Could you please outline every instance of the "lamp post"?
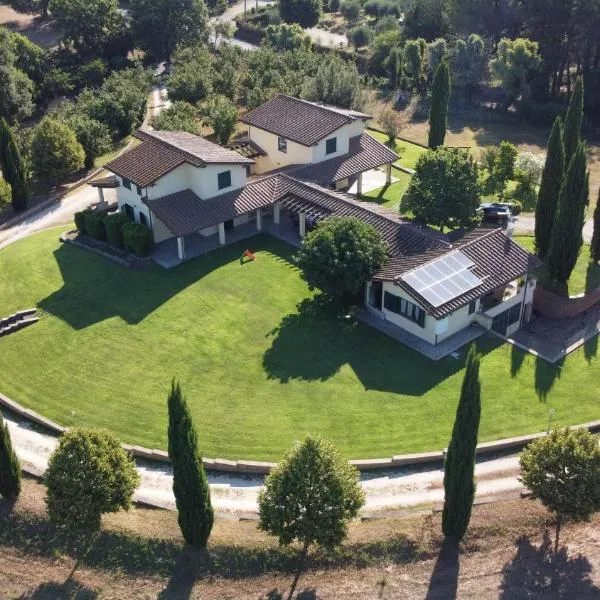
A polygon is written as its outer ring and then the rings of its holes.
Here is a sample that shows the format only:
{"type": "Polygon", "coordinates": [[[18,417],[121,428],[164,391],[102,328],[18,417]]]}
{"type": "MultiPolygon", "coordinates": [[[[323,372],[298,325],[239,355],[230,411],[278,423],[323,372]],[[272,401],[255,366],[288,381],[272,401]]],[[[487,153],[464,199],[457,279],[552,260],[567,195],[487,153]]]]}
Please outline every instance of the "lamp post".
{"type": "Polygon", "coordinates": [[[554,418],[556,413],[555,409],[550,409],[549,411],[548,424],[547,433],[549,434],[550,432],[551,422],[553,418],[554,418]]]}

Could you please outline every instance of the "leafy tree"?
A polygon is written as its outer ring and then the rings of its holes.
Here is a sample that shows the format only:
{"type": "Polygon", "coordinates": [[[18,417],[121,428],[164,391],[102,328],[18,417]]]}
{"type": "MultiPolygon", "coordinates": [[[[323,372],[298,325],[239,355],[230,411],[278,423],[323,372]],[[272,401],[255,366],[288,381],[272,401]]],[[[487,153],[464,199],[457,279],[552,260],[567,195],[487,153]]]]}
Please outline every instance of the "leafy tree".
{"type": "Polygon", "coordinates": [[[321,0],[280,0],[279,5],[279,12],[283,20],[287,23],[297,23],[303,28],[313,27],[318,23],[321,13],[322,4],[321,0]]]}
{"type": "Polygon", "coordinates": [[[158,130],[183,131],[196,135],[200,135],[201,131],[199,122],[196,120],[197,110],[189,103],[182,101],[176,101],[168,107],[161,110],[159,114],[155,116],[152,122],[152,126],[158,130]]]}
{"type": "Polygon", "coordinates": [[[329,296],[347,297],[358,293],[363,287],[367,279],[386,262],[386,246],[376,229],[354,217],[331,217],[320,222],[316,228],[307,235],[301,248],[296,255],[296,261],[302,272],[302,276],[311,288],[318,288],[329,296]]]}
{"type": "Polygon", "coordinates": [[[412,39],[406,41],[404,48],[404,71],[411,81],[414,89],[419,89],[423,86],[424,78],[424,53],[426,46],[425,40],[421,39],[412,39]]]}
{"type": "Polygon", "coordinates": [[[265,30],[265,43],[278,51],[293,50],[301,48],[308,49],[312,46],[312,40],[304,31],[301,26],[296,23],[289,24],[287,23],[276,24],[278,25],[270,24],[265,30]]]}
{"type": "Polygon", "coordinates": [[[0,95],[0,116],[11,123],[22,120],[28,117],[32,114],[34,108],[33,99],[34,85],[30,78],[23,72],[13,66],[5,65],[0,65],[0,95]]]}
{"type": "Polygon", "coordinates": [[[120,445],[117,439],[107,431],[96,429],[74,428],[63,434],[55,451],[51,455],[44,479],[47,489],[46,501],[50,518],[54,523],[69,530],[80,530],[87,533],[94,533],[100,530],[101,515],[130,507],[133,494],[140,481],[134,461],[120,445]]]}
{"type": "Polygon", "coordinates": [[[173,60],[173,66],[167,82],[167,88],[169,96],[172,100],[182,100],[194,104],[201,102],[210,96],[212,91],[214,75],[214,61],[212,55],[206,50],[195,47],[182,49],[175,54],[173,60]]]}
{"type": "Polygon", "coordinates": [[[297,443],[269,474],[259,495],[260,528],[276,536],[281,545],[288,545],[297,540],[302,546],[298,570],[287,599],[292,599],[309,548],[313,543],[331,550],[341,543],[346,536],[348,524],[358,513],[364,502],[364,495],[358,482],[358,471],[345,460],[341,456],[332,444],[319,438],[309,436],[301,443],[297,443]]]}
{"type": "Polygon", "coordinates": [[[75,113],[68,117],[64,121],[74,132],[78,141],[81,145],[85,154],[84,166],[88,169],[93,168],[96,158],[110,151],[112,144],[112,140],[108,126],[84,114],[79,114],[75,113]]]}
{"type": "Polygon", "coordinates": [[[216,137],[220,144],[226,144],[233,133],[237,122],[237,111],[235,106],[230,100],[223,96],[213,95],[205,105],[204,109],[207,115],[207,120],[214,130],[216,137]]]}
{"type": "Polygon", "coordinates": [[[41,86],[41,92],[44,98],[49,99],[54,99],[60,96],[63,96],[73,91],[74,87],[70,74],[63,70],[56,68],[52,68],[44,75],[41,86]]]}
{"type": "Polygon", "coordinates": [[[344,0],[341,4],[340,10],[344,18],[349,24],[353,24],[357,22],[360,18],[361,6],[360,2],[357,0],[344,0]]]}
{"type": "Polygon", "coordinates": [[[444,478],[445,499],[442,517],[442,528],[445,536],[460,540],[464,537],[470,520],[475,491],[474,471],[475,467],[475,457],[481,413],[481,388],[479,376],[480,364],[480,356],[473,344],[468,353],[462,387],[451,439],[445,459],[444,478]]]}
{"type": "Polygon", "coordinates": [[[491,175],[494,181],[498,183],[503,194],[508,181],[514,179],[515,173],[515,164],[518,154],[518,150],[515,145],[507,141],[502,141],[499,146],[495,162],[493,171],[491,175]]]}
{"type": "Polygon", "coordinates": [[[126,31],[124,18],[119,8],[117,0],[50,0],[49,9],[63,33],[63,41],[72,46],[81,56],[126,56],[130,45],[126,39],[126,31]]]}
{"type": "Polygon", "coordinates": [[[134,37],[142,49],[157,59],[170,59],[178,46],[190,46],[206,41],[207,35],[207,20],[208,16],[205,4],[202,0],[131,0],[131,24],[134,37]]]}
{"type": "Polygon", "coordinates": [[[17,32],[8,32],[8,39],[11,51],[14,57],[13,66],[23,72],[33,81],[38,85],[40,84],[47,64],[47,56],[45,50],[32,42],[25,36],[17,32]]]}
{"type": "Polygon", "coordinates": [[[590,250],[590,254],[593,261],[596,262],[600,261],[600,191],[599,196],[594,212],[593,217],[593,234],[591,242],[590,250]]]}
{"type": "Polygon", "coordinates": [[[371,51],[368,64],[369,73],[376,76],[390,76],[389,64],[391,53],[398,48],[398,58],[400,59],[399,74],[403,69],[403,58],[401,46],[401,33],[397,30],[392,30],[379,33],[375,36],[370,47],[371,51]]]}
{"type": "Polygon", "coordinates": [[[362,48],[369,45],[372,41],[373,35],[371,28],[370,28],[365,25],[359,25],[359,26],[352,28],[347,32],[347,36],[350,43],[356,48],[362,48]]]}
{"type": "Polygon", "coordinates": [[[397,89],[399,85],[400,76],[402,71],[402,51],[398,48],[393,48],[390,52],[389,57],[387,62],[387,66],[389,74],[389,79],[390,85],[393,90],[397,89]]]}
{"type": "Polygon", "coordinates": [[[477,221],[476,212],[480,204],[480,188],[478,180],[478,165],[466,151],[441,148],[424,153],[420,156],[407,191],[401,200],[401,211],[412,212],[417,220],[443,229],[472,226],[477,221]]]}
{"type": "Polygon", "coordinates": [[[481,86],[482,81],[486,79],[488,72],[488,63],[483,40],[478,34],[471,34],[466,41],[462,39],[457,40],[455,49],[456,53],[453,72],[455,86],[463,91],[468,101],[471,102],[474,96],[481,86]]]}
{"type": "Polygon", "coordinates": [[[582,231],[584,223],[589,190],[586,172],[586,156],[585,145],[581,143],[571,161],[561,188],[547,258],[549,272],[553,279],[562,283],[567,282],[576,264],[579,252],[583,243],[582,231]]]}
{"type": "Polygon", "coordinates": [[[13,133],[5,120],[0,117],[0,166],[4,178],[11,188],[11,198],[13,209],[18,212],[26,209],[28,202],[28,194],[26,168],[14,138],[13,133]]]}
{"type": "Polygon", "coordinates": [[[594,513],[600,510],[600,448],[597,438],[585,429],[567,430],[554,430],[547,436],[531,442],[520,454],[521,474],[521,481],[532,493],[534,498],[538,499],[550,510],[556,514],[555,552],[558,551],[560,531],[564,519],[571,519],[576,521],[589,520],[594,513]]]}
{"type": "Polygon", "coordinates": [[[432,89],[432,96],[429,120],[429,130],[428,147],[434,149],[443,145],[446,136],[447,124],[448,107],[450,96],[450,76],[447,61],[442,61],[439,65],[435,73],[432,89]]]}
{"type": "Polygon", "coordinates": [[[0,416],[0,496],[11,502],[15,502],[21,491],[21,468],[17,457],[12,445],[11,438],[7,423],[0,416]]]}
{"type": "Polygon", "coordinates": [[[571,97],[569,107],[565,118],[564,129],[564,138],[565,162],[568,166],[580,142],[580,135],[583,116],[583,101],[584,97],[583,82],[582,78],[578,76],[573,93],[571,97]]]}
{"type": "Polygon", "coordinates": [[[385,108],[380,115],[378,120],[384,131],[388,136],[389,140],[393,144],[396,139],[403,126],[403,121],[399,114],[394,110],[390,108],[385,108]]]}
{"type": "Polygon", "coordinates": [[[539,185],[544,168],[545,160],[544,155],[535,154],[528,152],[524,152],[518,154],[514,167],[514,177],[518,183],[515,192],[515,197],[521,198],[523,203],[529,208],[535,206],[537,199],[537,193],[536,186],[539,185]]]}
{"type": "Polygon", "coordinates": [[[357,101],[361,89],[360,78],[356,65],[335,56],[320,64],[314,77],[306,79],[302,92],[302,98],[346,108],[358,108],[357,101]]]}
{"type": "Polygon", "coordinates": [[[46,117],[36,126],[34,135],[32,140],[31,153],[32,166],[35,174],[42,179],[52,179],[57,181],[61,178],[80,169],[84,166],[85,152],[72,129],[58,120],[46,117]]]}
{"type": "Polygon", "coordinates": [[[0,210],[11,204],[12,200],[12,189],[10,185],[4,178],[0,177],[0,210]]]}
{"type": "Polygon", "coordinates": [[[173,490],[178,511],[178,522],[186,543],[199,548],[205,549],[212,529],[214,517],[210,497],[210,489],[198,447],[197,435],[187,403],[181,391],[180,385],[173,380],[168,400],[169,425],[168,430],[168,448],[173,470],[173,490]]]}
{"type": "Polygon", "coordinates": [[[404,35],[408,38],[416,38],[421,37],[427,40],[433,40],[439,38],[443,38],[448,33],[450,24],[446,8],[446,0],[421,0],[412,3],[406,15],[404,27],[404,35]]]}
{"type": "Polygon", "coordinates": [[[530,85],[540,69],[541,59],[537,42],[524,38],[518,38],[514,40],[503,38],[499,43],[497,49],[497,56],[490,63],[491,72],[501,80],[506,96],[505,107],[506,111],[520,96],[526,96],[530,94],[530,85]]]}
{"type": "Polygon", "coordinates": [[[557,207],[565,171],[565,153],[564,149],[562,125],[560,117],[556,117],[549,140],[545,165],[543,170],[536,208],[535,221],[535,242],[537,255],[544,258],[550,245],[557,207]]]}
{"type": "Polygon", "coordinates": [[[448,52],[446,39],[442,38],[439,38],[427,44],[427,65],[430,76],[435,74],[438,67],[443,61],[447,59],[447,54],[448,52]]]}

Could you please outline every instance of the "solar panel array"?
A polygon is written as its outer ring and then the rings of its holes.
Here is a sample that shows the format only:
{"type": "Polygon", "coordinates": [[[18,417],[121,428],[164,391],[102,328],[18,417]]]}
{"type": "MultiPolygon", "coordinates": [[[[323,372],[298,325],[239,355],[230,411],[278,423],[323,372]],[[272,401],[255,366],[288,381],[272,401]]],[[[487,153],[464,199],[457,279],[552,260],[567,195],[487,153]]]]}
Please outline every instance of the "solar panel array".
{"type": "Polygon", "coordinates": [[[438,307],[473,289],[481,284],[482,280],[469,270],[474,264],[467,256],[460,251],[456,251],[402,276],[402,279],[433,306],[438,307]]]}

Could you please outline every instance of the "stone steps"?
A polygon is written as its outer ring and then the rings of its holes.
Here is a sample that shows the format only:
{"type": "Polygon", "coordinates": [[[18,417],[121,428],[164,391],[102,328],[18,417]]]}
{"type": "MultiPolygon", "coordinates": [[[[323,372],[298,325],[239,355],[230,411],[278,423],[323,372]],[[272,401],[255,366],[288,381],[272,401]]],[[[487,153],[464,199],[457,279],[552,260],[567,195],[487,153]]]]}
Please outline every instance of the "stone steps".
{"type": "Polygon", "coordinates": [[[35,314],[37,309],[33,308],[31,309],[26,309],[0,319],[0,337],[13,333],[35,323],[40,319],[35,314]]]}

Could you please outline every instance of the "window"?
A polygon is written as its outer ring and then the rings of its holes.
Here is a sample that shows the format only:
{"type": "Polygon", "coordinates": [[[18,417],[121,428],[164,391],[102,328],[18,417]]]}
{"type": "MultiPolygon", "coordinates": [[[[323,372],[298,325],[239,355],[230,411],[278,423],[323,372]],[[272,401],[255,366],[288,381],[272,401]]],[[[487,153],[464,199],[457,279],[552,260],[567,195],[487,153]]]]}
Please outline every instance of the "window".
{"type": "Polygon", "coordinates": [[[218,174],[218,190],[223,189],[231,186],[231,171],[225,171],[218,174]]]}
{"type": "Polygon", "coordinates": [[[131,190],[131,183],[128,179],[124,178],[122,178],[122,183],[124,187],[130,190],[131,190]]]}
{"type": "Polygon", "coordinates": [[[401,315],[410,320],[416,323],[421,327],[424,328],[425,324],[425,319],[426,313],[421,307],[403,298],[394,295],[386,291],[384,295],[384,307],[391,312],[401,315]]]}
{"type": "Polygon", "coordinates": [[[138,195],[141,196],[142,196],[142,188],[139,187],[141,186],[136,185],[136,190],[138,195]]]}
{"type": "Polygon", "coordinates": [[[142,224],[146,226],[148,226],[148,223],[146,215],[140,211],[139,214],[140,224],[142,224]]]}
{"type": "Polygon", "coordinates": [[[326,141],[326,155],[331,154],[336,152],[337,150],[337,138],[331,138],[327,140],[326,141]]]}
{"type": "Polygon", "coordinates": [[[286,139],[282,137],[278,137],[278,150],[283,153],[287,153],[287,141],[286,139]]]}
{"type": "Polygon", "coordinates": [[[477,300],[474,300],[469,303],[469,310],[468,314],[470,315],[474,313],[476,309],[477,304],[477,300]]]}
{"type": "Polygon", "coordinates": [[[134,207],[128,204],[124,204],[122,207],[122,211],[126,214],[131,221],[135,221],[134,207]]]}

